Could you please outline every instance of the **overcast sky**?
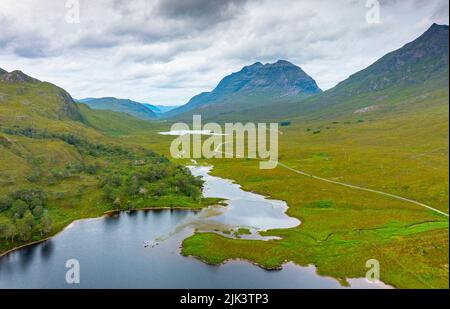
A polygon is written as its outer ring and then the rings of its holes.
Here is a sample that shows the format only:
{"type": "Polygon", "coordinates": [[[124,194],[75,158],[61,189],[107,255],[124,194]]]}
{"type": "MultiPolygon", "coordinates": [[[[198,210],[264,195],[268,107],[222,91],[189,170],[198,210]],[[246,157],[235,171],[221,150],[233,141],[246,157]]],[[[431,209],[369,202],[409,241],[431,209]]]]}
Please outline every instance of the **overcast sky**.
{"type": "Polygon", "coordinates": [[[433,23],[448,24],[448,0],[380,0],[380,23],[367,23],[366,15],[369,10],[365,5],[376,0],[309,0],[158,0],[80,0],[80,23],[67,23],[74,21],[73,10],[68,9],[73,1],[59,0],[0,0],[0,67],[9,71],[19,69],[32,76],[58,85],[69,91],[75,98],[112,96],[157,104],[175,105],[184,103],[195,94],[210,90],[225,76],[257,61],[265,63],[285,59],[301,67],[314,78],[323,90],[332,87],[355,72],[366,67],[388,52],[396,49],[419,36],[433,23]]]}

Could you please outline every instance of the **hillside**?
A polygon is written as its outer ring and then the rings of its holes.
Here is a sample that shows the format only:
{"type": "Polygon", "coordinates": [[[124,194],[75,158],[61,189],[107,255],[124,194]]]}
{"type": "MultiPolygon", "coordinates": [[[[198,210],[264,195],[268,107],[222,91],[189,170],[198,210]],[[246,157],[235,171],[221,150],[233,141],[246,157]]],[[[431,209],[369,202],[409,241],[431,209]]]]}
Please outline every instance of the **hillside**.
{"type": "Polygon", "coordinates": [[[78,101],[89,106],[90,108],[98,110],[107,110],[119,112],[126,113],[137,118],[145,120],[152,120],[157,118],[157,114],[143,104],[127,99],[119,99],[112,97],[106,97],[102,98],[92,98],[82,99],[78,101]]]}
{"type": "Polygon", "coordinates": [[[5,73],[0,76],[0,81],[1,85],[0,92],[0,101],[2,112],[0,115],[1,124],[6,125],[11,125],[23,122],[28,122],[34,119],[36,123],[43,118],[53,121],[66,120],[83,121],[80,111],[69,94],[64,90],[56,86],[49,83],[39,81],[19,71],[14,71],[9,73],[5,73]]]}
{"type": "Polygon", "coordinates": [[[277,102],[291,102],[311,96],[321,92],[315,81],[300,68],[287,61],[281,60],[272,64],[262,64],[258,62],[252,65],[244,67],[241,71],[232,74],[222,79],[215,89],[210,92],[204,92],[192,98],[188,103],[165,114],[164,117],[169,118],[190,118],[192,114],[201,114],[205,117],[212,117],[221,113],[238,112],[258,106],[262,106],[277,102]]]}
{"type": "Polygon", "coordinates": [[[98,216],[113,209],[131,209],[143,207],[177,206],[193,208],[204,207],[207,203],[201,197],[201,182],[194,178],[185,168],[178,166],[147,148],[145,142],[135,146],[113,136],[150,129],[150,122],[137,119],[125,114],[107,111],[93,111],[86,106],[76,104],[68,93],[55,85],[37,80],[19,71],[9,73],[2,70],[0,81],[0,254],[13,247],[53,235],[75,219],[98,216]]]}

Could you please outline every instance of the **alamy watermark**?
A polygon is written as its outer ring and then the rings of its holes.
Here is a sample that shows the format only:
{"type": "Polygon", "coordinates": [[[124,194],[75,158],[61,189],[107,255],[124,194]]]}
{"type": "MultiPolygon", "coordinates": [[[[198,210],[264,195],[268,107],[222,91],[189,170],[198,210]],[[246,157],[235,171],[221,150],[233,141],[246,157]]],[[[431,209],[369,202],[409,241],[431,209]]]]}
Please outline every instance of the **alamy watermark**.
{"type": "Polygon", "coordinates": [[[367,23],[372,24],[377,24],[381,22],[380,15],[380,2],[377,0],[367,0],[366,3],[366,8],[368,9],[365,16],[366,20],[367,23]]]}
{"type": "Polygon", "coordinates": [[[65,6],[67,10],[65,17],[65,21],[69,24],[79,24],[80,22],[80,4],[79,0],[67,0],[65,4],[65,6]]]}
{"type": "Polygon", "coordinates": [[[171,132],[177,132],[178,137],[171,143],[170,152],[173,158],[189,158],[193,159],[204,158],[208,159],[213,158],[243,158],[262,159],[259,165],[260,169],[272,169],[276,167],[278,163],[278,136],[280,132],[278,130],[278,123],[260,123],[256,124],[250,122],[245,124],[239,123],[226,123],[222,126],[217,123],[208,123],[202,126],[201,115],[194,115],[192,130],[187,123],[177,123],[172,125],[171,132]],[[205,135],[209,137],[203,140],[205,135]]]}
{"type": "Polygon", "coordinates": [[[380,282],[380,264],[378,260],[374,259],[370,259],[366,261],[366,268],[370,268],[369,269],[366,274],[366,280],[372,283],[376,283],[380,282]]]}
{"type": "Polygon", "coordinates": [[[66,273],[65,278],[67,284],[79,284],[80,282],[80,264],[78,260],[76,259],[69,259],[68,261],[67,259],[65,266],[69,269],[66,273]]]}

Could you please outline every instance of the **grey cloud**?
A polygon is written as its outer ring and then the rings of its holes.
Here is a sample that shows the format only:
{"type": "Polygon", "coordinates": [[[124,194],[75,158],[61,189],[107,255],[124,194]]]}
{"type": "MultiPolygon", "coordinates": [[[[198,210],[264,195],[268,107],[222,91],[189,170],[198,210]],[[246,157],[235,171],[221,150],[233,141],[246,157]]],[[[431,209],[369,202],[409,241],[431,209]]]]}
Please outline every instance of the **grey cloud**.
{"type": "Polygon", "coordinates": [[[245,6],[247,0],[185,0],[181,1],[175,0],[158,0],[157,4],[155,7],[155,13],[171,18],[178,19],[199,19],[211,21],[218,21],[232,17],[232,16],[241,12],[245,6]]]}
{"type": "Polygon", "coordinates": [[[433,19],[440,23],[444,23],[447,22],[448,24],[449,14],[449,2],[447,1],[443,1],[436,4],[431,17],[433,19]]]}
{"type": "Polygon", "coordinates": [[[316,1],[298,0],[254,0],[250,1],[228,0],[115,0],[81,1],[81,24],[69,25],[64,22],[64,7],[59,0],[36,1],[32,0],[2,0],[16,5],[0,7],[0,63],[7,63],[8,69],[21,69],[39,78],[51,81],[64,87],[76,97],[99,96],[129,97],[138,101],[150,101],[156,103],[183,103],[198,92],[211,90],[222,77],[256,61],[273,62],[279,59],[286,59],[302,67],[326,89],[373,62],[386,53],[417,37],[433,22],[448,22],[448,0],[381,0],[382,23],[373,25],[365,23],[366,0],[316,1]],[[25,11],[19,8],[25,2],[30,8],[25,11]]]}

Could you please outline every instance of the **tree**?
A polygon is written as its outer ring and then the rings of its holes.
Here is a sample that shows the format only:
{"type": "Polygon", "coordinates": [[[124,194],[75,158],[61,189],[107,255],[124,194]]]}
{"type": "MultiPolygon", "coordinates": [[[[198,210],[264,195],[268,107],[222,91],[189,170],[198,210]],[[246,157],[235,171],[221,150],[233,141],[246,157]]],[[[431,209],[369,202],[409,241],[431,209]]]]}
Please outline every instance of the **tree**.
{"type": "Polygon", "coordinates": [[[27,210],[28,210],[28,204],[21,200],[15,200],[12,205],[12,209],[13,217],[18,218],[22,218],[27,210]]]}
{"type": "Polygon", "coordinates": [[[31,235],[32,229],[28,223],[23,219],[19,220],[17,220],[16,223],[17,234],[20,240],[25,241],[27,241],[31,239],[31,235]]]}
{"type": "Polygon", "coordinates": [[[34,227],[35,227],[36,223],[34,218],[30,210],[27,210],[24,215],[23,218],[24,222],[29,225],[31,229],[34,227]]]}
{"type": "Polygon", "coordinates": [[[44,214],[44,215],[40,221],[38,228],[41,235],[41,237],[51,232],[53,223],[51,219],[48,215],[49,214],[44,214]]]}
{"type": "Polygon", "coordinates": [[[2,238],[6,241],[11,241],[12,243],[16,234],[16,230],[14,225],[10,222],[0,223],[0,238],[2,238]]]}

